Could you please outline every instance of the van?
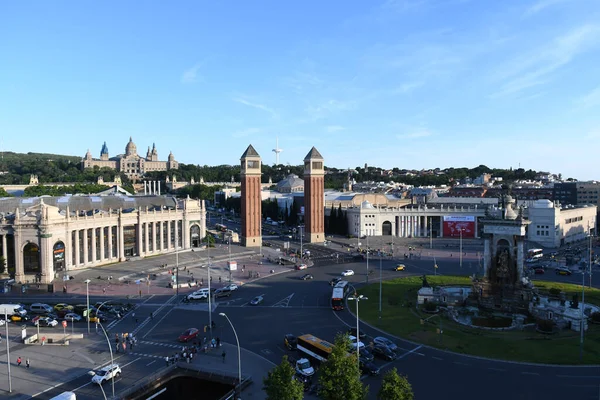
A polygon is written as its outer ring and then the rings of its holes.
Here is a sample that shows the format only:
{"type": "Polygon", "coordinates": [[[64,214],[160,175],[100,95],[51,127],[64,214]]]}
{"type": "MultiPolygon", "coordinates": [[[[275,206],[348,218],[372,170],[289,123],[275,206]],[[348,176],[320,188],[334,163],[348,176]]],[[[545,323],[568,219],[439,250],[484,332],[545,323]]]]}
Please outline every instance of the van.
{"type": "Polygon", "coordinates": [[[0,316],[2,316],[6,315],[10,317],[10,316],[15,315],[24,316],[28,313],[27,312],[21,305],[17,304],[0,304],[0,316]]]}
{"type": "Polygon", "coordinates": [[[46,314],[51,313],[53,312],[53,308],[47,304],[43,303],[33,303],[30,307],[30,309],[31,313],[38,314],[46,314]]]}

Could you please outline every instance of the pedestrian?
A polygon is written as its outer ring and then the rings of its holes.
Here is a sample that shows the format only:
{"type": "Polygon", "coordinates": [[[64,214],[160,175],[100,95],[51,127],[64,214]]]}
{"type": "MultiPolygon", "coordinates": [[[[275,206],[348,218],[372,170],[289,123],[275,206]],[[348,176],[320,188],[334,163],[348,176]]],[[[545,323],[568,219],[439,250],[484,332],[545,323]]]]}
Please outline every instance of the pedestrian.
{"type": "Polygon", "coordinates": [[[223,282],[222,281],[222,279],[220,275],[219,277],[219,283],[223,282]]]}
{"type": "Polygon", "coordinates": [[[165,358],[166,366],[168,367],[170,364],[169,356],[166,356],[165,358]]]}
{"type": "Polygon", "coordinates": [[[222,353],[222,357],[223,363],[225,363],[226,353],[224,350],[222,353]]]}
{"type": "Polygon", "coordinates": [[[150,315],[151,320],[153,320],[153,312],[151,312],[150,315]]]}
{"type": "Polygon", "coordinates": [[[137,316],[135,319],[136,326],[137,325],[139,321],[137,316]]]}
{"type": "Polygon", "coordinates": [[[132,319],[136,320],[135,319],[135,312],[132,312],[132,319]]]}
{"type": "Polygon", "coordinates": [[[193,360],[193,353],[192,351],[189,355],[189,362],[192,362],[193,360]]]}
{"type": "Polygon", "coordinates": [[[22,361],[21,357],[18,357],[17,360],[17,365],[20,366],[22,362],[22,361]]]}
{"type": "Polygon", "coordinates": [[[26,362],[26,368],[29,369],[30,367],[30,361],[27,357],[26,362]]]}
{"type": "Polygon", "coordinates": [[[216,340],[217,347],[220,347],[221,346],[221,342],[219,337],[217,337],[216,340]]]}
{"type": "Polygon", "coordinates": [[[211,346],[212,348],[216,348],[216,340],[213,338],[211,341],[211,346]]]}
{"type": "Polygon", "coordinates": [[[183,355],[182,353],[184,360],[185,358],[187,363],[188,362],[190,361],[187,361],[188,360],[188,356],[186,352],[183,352],[183,355]]]}
{"type": "Polygon", "coordinates": [[[103,290],[103,294],[107,293],[106,292],[106,288],[104,286],[103,290]]]}

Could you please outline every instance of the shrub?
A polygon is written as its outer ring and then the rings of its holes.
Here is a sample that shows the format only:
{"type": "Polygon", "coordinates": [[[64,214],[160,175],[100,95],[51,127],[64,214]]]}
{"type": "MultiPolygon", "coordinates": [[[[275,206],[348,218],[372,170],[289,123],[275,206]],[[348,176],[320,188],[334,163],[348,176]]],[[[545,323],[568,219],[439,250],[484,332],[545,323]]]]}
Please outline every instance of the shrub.
{"type": "Polygon", "coordinates": [[[552,332],[553,330],[554,323],[552,320],[542,319],[538,319],[537,324],[537,329],[543,332],[552,332]]]}
{"type": "Polygon", "coordinates": [[[438,311],[437,310],[438,306],[436,303],[432,302],[428,302],[424,304],[424,307],[425,311],[432,312],[438,311]]]}
{"type": "Polygon", "coordinates": [[[553,296],[559,296],[561,292],[561,290],[557,288],[550,288],[549,290],[549,294],[553,296]]]}
{"type": "Polygon", "coordinates": [[[595,312],[591,314],[591,318],[593,322],[598,323],[600,323],[600,312],[595,312]]]}

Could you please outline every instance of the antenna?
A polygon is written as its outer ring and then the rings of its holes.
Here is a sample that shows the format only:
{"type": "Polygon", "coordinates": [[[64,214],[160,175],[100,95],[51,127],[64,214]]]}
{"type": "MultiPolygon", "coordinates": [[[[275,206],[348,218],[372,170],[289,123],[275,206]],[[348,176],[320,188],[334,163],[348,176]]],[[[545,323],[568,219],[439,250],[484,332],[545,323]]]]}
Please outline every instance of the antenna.
{"type": "Polygon", "coordinates": [[[278,145],[278,136],[276,139],[276,145],[275,149],[271,150],[275,153],[276,157],[276,165],[279,165],[279,152],[280,154],[283,150],[284,149],[280,149],[278,145]]]}

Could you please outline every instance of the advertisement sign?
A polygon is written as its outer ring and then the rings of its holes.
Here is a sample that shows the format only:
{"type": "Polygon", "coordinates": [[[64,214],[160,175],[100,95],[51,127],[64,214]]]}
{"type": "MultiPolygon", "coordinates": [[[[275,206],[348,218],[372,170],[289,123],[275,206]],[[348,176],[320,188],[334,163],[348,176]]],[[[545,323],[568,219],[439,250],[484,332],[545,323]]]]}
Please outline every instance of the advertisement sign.
{"type": "Polygon", "coordinates": [[[301,210],[300,214],[304,215],[305,211],[305,207],[303,206],[301,206],[301,210]]]}
{"type": "Polygon", "coordinates": [[[475,238],[475,216],[443,216],[443,237],[460,237],[462,232],[462,238],[475,238]]]}
{"type": "Polygon", "coordinates": [[[57,243],[56,243],[53,249],[53,254],[55,262],[56,261],[60,261],[64,260],[65,256],[65,247],[63,242],[59,242],[57,243]]]}

